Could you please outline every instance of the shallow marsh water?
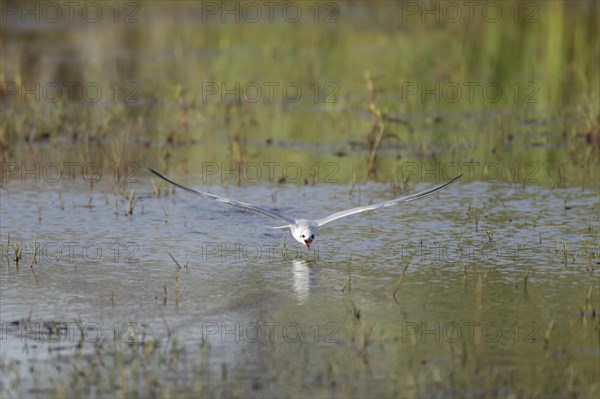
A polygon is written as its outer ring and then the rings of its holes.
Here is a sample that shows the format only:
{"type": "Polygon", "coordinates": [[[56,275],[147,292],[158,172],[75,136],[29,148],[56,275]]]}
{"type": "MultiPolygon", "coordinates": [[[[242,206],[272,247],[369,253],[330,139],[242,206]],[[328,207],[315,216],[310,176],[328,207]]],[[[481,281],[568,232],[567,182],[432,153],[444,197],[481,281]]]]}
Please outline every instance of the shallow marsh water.
{"type": "Polygon", "coordinates": [[[43,10],[42,3],[3,2],[0,127],[0,396],[5,397],[588,397],[600,397],[599,246],[599,88],[598,2],[489,2],[503,11],[499,20],[490,21],[478,12],[470,21],[417,12],[453,3],[390,2],[298,3],[305,16],[296,24],[279,15],[275,21],[234,21],[213,2],[149,2],[101,3],[104,19],[92,24],[76,12],[74,21],[32,21],[9,7],[43,10]],[[351,217],[326,226],[309,252],[294,243],[289,233],[269,229],[270,220],[167,188],[144,170],[153,166],[186,185],[268,207],[296,217],[320,217],[335,211],[421,190],[464,172],[461,182],[421,201],[351,217]],[[73,87],[99,86],[103,94],[94,102],[81,91],[69,92],[73,87]],[[252,97],[254,87],[277,86],[273,96],[252,97]],[[279,90],[288,84],[301,89],[302,97],[279,90]],[[503,94],[493,98],[480,87],[499,87],[503,94]],[[384,128],[378,148],[372,145],[384,128]]]}
{"type": "MultiPolygon", "coordinates": [[[[598,320],[596,316],[598,200],[597,192],[578,189],[555,189],[465,180],[425,200],[345,219],[324,228],[310,252],[293,244],[290,235],[268,229],[270,220],[181,192],[155,197],[149,173],[140,173],[135,190],[138,196],[133,215],[126,216],[123,196],[94,188],[90,204],[89,186],[82,181],[62,184],[58,191],[51,185],[9,184],[2,190],[2,282],[2,298],[4,394],[12,396],[52,393],[103,395],[154,394],[194,392],[217,396],[244,395],[385,396],[464,395],[479,396],[595,394],[598,390],[598,320]],[[19,268],[14,261],[14,243],[24,248],[19,268]],[[33,238],[40,248],[31,270],[33,238]],[[565,386],[564,369],[570,373],[565,386]]],[[[325,215],[336,210],[392,197],[388,184],[370,183],[353,187],[336,184],[295,185],[207,186],[213,192],[268,206],[296,217],[325,215]]],[[[199,188],[200,175],[177,177],[199,188]]],[[[426,188],[430,182],[409,187],[406,192],[426,188]]]]}

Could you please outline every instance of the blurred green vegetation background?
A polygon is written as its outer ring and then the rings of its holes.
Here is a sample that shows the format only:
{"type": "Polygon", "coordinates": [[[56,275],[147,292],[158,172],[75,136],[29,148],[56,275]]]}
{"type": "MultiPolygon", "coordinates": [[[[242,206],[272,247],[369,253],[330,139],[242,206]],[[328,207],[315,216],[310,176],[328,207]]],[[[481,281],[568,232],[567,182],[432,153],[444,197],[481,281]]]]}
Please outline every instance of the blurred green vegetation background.
{"type": "MultiPolygon", "coordinates": [[[[598,1],[482,2],[468,7],[454,2],[384,2],[284,2],[271,4],[240,2],[163,2],[81,3],[71,14],[63,7],[60,17],[43,2],[3,2],[0,45],[2,54],[0,148],[3,162],[18,162],[29,157],[73,158],[124,164],[130,161],[198,173],[201,162],[216,161],[236,165],[277,160],[295,161],[302,165],[337,161],[341,183],[372,178],[384,181],[406,180],[401,163],[497,162],[513,172],[502,174],[501,179],[519,183],[533,171],[537,182],[561,186],[598,184],[599,83],[598,1]]],[[[483,178],[487,172],[481,168],[472,178],[483,178]]]]}

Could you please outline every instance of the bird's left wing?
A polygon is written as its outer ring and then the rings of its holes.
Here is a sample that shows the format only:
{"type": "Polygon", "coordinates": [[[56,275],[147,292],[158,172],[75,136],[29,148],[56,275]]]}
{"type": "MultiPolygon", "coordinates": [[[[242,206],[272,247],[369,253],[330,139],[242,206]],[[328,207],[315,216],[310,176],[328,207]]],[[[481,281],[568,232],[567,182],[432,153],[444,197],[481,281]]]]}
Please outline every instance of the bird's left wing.
{"type": "MultiPolygon", "coordinates": [[[[228,204],[269,217],[276,220],[282,221],[290,225],[295,223],[293,219],[284,216],[272,211],[264,209],[263,208],[246,203],[230,199],[213,194],[191,189],[169,179],[153,169],[148,168],[149,171],[160,178],[178,187],[187,192],[220,202],[228,204]]],[[[279,227],[280,228],[286,228],[288,225],[279,227]]]]}
{"type": "Polygon", "coordinates": [[[362,206],[353,208],[335,213],[323,218],[316,220],[317,226],[320,227],[328,223],[338,219],[344,217],[358,213],[408,202],[419,199],[434,193],[444,188],[458,180],[463,175],[461,174],[455,178],[441,185],[416,193],[406,196],[370,205],[362,206]]]}

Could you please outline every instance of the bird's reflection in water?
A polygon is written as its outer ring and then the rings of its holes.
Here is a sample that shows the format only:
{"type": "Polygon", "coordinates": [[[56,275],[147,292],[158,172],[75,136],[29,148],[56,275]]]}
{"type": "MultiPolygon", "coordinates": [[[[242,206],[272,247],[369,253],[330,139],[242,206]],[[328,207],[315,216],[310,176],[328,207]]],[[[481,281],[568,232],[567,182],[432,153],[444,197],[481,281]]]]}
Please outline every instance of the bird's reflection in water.
{"type": "Polygon", "coordinates": [[[308,299],[311,288],[316,284],[317,274],[315,266],[317,262],[303,259],[292,259],[292,268],[294,275],[294,291],[297,299],[300,304],[304,304],[308,299]]]}

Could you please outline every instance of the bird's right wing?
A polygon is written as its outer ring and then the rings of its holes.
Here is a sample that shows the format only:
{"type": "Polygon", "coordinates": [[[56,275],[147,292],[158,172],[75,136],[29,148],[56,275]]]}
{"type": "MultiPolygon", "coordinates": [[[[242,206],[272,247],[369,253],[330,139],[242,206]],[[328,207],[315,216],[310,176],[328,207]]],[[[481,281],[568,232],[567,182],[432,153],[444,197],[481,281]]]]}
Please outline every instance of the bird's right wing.
{"type": "Polygon", "coordinates": [[[374,204],[352,208],[335,213],[323,218],[316,220],[318,227],[343,217],[358,213],[385,207],[404,203],[419,199],[434,193],[444,188],[458,180],[463,175],[461,174],[455,178],[441,185],[416,193],[406,196],[374,204]]]}
{"type": "MultiPolygon", "coordinates": [[[[213,194],[191,189],[173,181],[151,168],[147,169],[158,177],[179,188],[190,193],[220,202],[235,206],[244,209],[244,210],[254,212],[273,219],[284,222],[290,225],[295,223],[293,219],[284,216],[272,211],[264,209],[263,208],[246,203],[230,199],[213,194]]],[[[289,226],[285,225],[277,228],[286,228],[289,226]]]]}

